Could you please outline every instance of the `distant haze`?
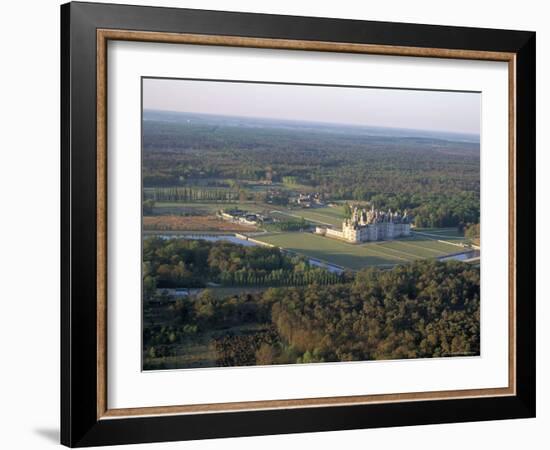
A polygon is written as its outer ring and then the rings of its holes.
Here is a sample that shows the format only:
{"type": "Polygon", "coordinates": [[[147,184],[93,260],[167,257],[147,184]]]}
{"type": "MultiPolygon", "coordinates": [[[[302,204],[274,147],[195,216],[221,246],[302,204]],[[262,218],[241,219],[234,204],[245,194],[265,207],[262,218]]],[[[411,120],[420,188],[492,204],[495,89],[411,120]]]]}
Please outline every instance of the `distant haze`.
{"type": "Polygon", "coordinates": [[[439,131],[480,135],[480,111],[481,93],[429,91],[371,88],[291,85],[211,81],[144,78],[143,83],[143,108],[147,109],[221,115],[334,123],[343,124],[439,131]]]}

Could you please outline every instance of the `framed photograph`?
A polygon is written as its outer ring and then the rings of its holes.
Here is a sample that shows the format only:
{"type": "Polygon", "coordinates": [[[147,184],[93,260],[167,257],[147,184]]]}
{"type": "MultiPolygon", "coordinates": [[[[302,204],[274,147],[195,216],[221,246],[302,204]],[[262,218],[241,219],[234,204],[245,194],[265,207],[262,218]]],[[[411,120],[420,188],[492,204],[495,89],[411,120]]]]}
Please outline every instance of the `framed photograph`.
{"type": "Polygon", "coordinates": [[[70,2],[61,7],[62,110],[62,318],[61,441],[70,447],[535,417],[535,33],[531,32],[70,2]]]}

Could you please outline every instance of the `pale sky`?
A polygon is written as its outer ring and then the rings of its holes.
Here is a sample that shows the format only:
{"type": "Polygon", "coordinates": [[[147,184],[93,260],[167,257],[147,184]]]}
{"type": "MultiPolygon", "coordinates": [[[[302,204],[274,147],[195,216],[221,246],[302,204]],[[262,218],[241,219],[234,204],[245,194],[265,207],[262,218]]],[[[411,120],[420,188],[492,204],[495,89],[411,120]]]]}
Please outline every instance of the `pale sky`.
{"type": "Polygon", "coordinates": [[[480,135],[480,122],[481,93],[474,93],[406,90],[394,89],[313,86],[186,80],[145,78],[143,82],[143,108],[148,109],[234,116],[336,123],[466,133],[480,135]]]}

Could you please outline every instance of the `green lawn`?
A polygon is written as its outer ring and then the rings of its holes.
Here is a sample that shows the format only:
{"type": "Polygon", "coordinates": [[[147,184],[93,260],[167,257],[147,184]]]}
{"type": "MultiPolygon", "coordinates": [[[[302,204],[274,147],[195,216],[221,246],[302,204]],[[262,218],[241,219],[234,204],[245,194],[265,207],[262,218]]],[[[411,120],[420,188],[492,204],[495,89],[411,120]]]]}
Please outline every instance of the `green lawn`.
{"type": "Polygon", "coordinates": [[[345,267],[356,270],[370,266],[389,266],[397,264],[410,262],[418,259],[433,258],[459,252],[461,248],[454,245],[442,243],[429,238],[417,237],[406,238],[385,242],[368,243],[357,245],[309,233],[272,233],[265,235],[257,236],[256,239],[300,254],[345,267]]]}
{"type": "Polygon", "coordinates": [[[304,217],[303,218],[316,224],[333,225],[339,227],[341,227],[344,216],[343,207],[327,207],[307,209],[297,209],[283,208],[274,206],[272,211],[277,211],[279,214],[273,214],[283,218],[293,217],[298,218],[304,217]]]}
{"type": "Polygon", "coordinates": [[[456,228],[452,227],[453,228],[415,228],[412,230],[415,235],[433,239],[438,240],[443,240],[453,242],[464,241],[465,239],[463,233],[459,232],[456,228]]]}

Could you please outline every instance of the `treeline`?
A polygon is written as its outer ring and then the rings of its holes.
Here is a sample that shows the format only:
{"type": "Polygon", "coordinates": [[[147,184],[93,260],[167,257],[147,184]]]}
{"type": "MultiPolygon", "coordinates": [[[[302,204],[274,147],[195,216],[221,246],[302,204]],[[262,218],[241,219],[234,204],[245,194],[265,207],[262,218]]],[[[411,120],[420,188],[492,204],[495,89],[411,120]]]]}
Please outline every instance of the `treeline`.
{"type": "Polygon", "coordinates": [[[145,198],[152,201],[167,202],[220,201],[227,202],[239,200],[239,192],[223,189],[204,189],[192,187],[185,187],[173,186],[171,187],[162,187],[152,188],[144,191],[145,198]]]}
{"type": "Polygon", "coordinates": [[[166,239],[151,237],[144,240],[143,247],[143,274],[146,294],[153,294],[156,287],[205,287],[209,282],[218,283],[227,286],[289,286],[313,284],[326,285],[341,282],[341,275],[330,272],[324,269],[312,266],[301,256],[291,256],[282,252],[277,248],[244,246],[222,241],[212,242],[204,240],[166,239]]]}
{"type": "Polygon", "coordinates": [[[436,195],[428,193],[418,194],[377,194],[368,199],[370,203],[381,209],[389,209],[403,211],[407,208],[409,215],[413,217],[415,226],[423,228],[428,227],[432,228],[439,227],[457,227],[467,223],[474,223],[479,221],[480,213],[480,200],[479,193],[475,192],[459,192],[446,195],[436,195]]]}
{"type": "Polygon", "coordinates": [[[470,240],[470,241],[476,245],[480,245],[480,224],[478,223],[471,223],[469,224],[465,224],[458,229],[463,229],[465,238],[470,240]]]}
{"type": "Polygon", "coordinates": [[[262,271],[249,271],[244,269],[232,272],[228,271],[221,272],[219,280],[222,284],[228,286],[301,286],[315,284],[324,286],[340,282],[342,278],[339,274],[330,272],[320,268],[311,267],[304,271],[294,271],[282,269],[272,270],[268,272],[262,271]]]}
{"type": "Polygon", "coordinates": [[[299,182],[298,177],[294,176],[282,176],[281,179],[282,183],[289,186],[294,186],[298,184],[299,184],[299,182]]]}
{"type": "Polygon", "coordinates": [[[464,228],[464,233],[466,238],[472,240],[481,238],[480,237],[480,224],[478,223],[476,224],[467,224],[464,228]]]}

